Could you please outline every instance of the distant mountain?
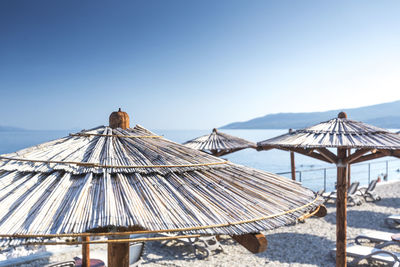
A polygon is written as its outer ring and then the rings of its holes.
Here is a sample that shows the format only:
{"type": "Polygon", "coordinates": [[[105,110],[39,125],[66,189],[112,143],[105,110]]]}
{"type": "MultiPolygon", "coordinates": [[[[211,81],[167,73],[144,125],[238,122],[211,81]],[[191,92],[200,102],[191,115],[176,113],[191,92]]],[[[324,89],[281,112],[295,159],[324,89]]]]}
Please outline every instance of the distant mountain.
{"type": "Polygon", "coordinates": [[[19,128],[17,127],[1,126],[0,127],[0,132],[7,132],[22,131],[26,131],[26,129],[19,128]]]}
{"type": "Polygon", "coordinates": [[[356,108],[347,109],[331,110],[323,112],[295,113],[282,113],[272,114],[242,122],[237,122],[231,123],[220,128],[229,129],[286,129],[290,128],[297,129],[306,127],[324,121],[334,118],[341,111],[345,111],[350,119],[360,121],[380,127],[386,128],[399,129],[400,127],[400,100],[393,102],[356,108]]]}

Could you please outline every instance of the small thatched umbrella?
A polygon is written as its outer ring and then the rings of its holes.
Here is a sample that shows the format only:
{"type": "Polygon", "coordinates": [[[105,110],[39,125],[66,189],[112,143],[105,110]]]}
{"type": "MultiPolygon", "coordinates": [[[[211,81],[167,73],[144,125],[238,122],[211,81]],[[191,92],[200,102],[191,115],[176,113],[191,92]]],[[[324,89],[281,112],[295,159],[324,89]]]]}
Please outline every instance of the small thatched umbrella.
{"type": "Polygon", "coordinates": [[[316,125],[305,129],[293,131],[283,135],[263,141],[258,143],[259,150],[267,150],[273,148],[292,151],[324,161],[328,163],[332,163],[337,165],[337,248],[336,265],[341,267],[346,265],[346,223],[347,181],[348,169],[350,164],[361,162],[386,156],[391,156],[400,157],[400,136],[384,129],[379,128],[360,122],[349,120],[344,112],[340,112],[337,118],[316,125]],[[337,148],[337,155],[336,155],[326,148],[337,148]],[[351,149],[356,149],[352,154],[351,149]]]}
{"type": "MultiPolygon", "coordinates": [[[[94,235],[111,236],[125,236],[135,233],[181,232],[187,235],[201,235],[224,234],[236,236],[236,240],[246,242],[242,235],[282,226],[293,222],[298,218],[316,210],[322,202],[315,193],[297,183],[273,174],[238,165],[167,140],[139,126],[129,129],[129,118],[126,113],[119,111],[110,116],[110,127],[103,126],[82,132],[13,153],[0,156],[0,238],[45,238],[70,236],[85,237],[85,241],[74,244],[109,243],[109,266],[127,266],[128,241],[143,241],[143,239],[91,241],[87,238],[94,235]]],[[[266,248],[266,239],[258,235],[255,239],[265,240],[264,247],[256,247],[255,251],[266,248]]],[[[155,238],[148,238],[144,241],[159,240],[155,238]]]]}
{"type": "Polygon", "coordinates": [[[250,148],[256,148],[256,144],[241,138],[237,137],[221,132],[215,128],[214,128],[210,134],[201,136],[194,139],[188,141],[183,144],[188,147],[206,152],[215,156],[221,156],[238,151],[243,149],[250,148]]]}

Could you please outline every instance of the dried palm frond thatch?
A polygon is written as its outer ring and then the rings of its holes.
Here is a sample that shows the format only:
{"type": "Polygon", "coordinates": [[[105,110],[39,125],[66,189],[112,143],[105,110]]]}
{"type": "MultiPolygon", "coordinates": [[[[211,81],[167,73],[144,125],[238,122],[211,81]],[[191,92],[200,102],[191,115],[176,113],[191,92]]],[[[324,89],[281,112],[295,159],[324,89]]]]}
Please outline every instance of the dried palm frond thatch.
{"type": "Polygon", "coordinates": [[[331,147],[354,148],[368,148],[399,149],[400,135],[387,131],[387,130],[363,123],[364,122],[355,121],[345,118],[335,118],[328,121],[320,123],[311,127],[290,132],[258,143],[258,147],[278,147],[282,146],[287,147],[297,147],[312,148],[331,147]]]}
{"type": "Polygon", "coordinates": [[[0,236],[20,234],[25,235],[43,235],[69,233],[80,233],[113,229],[120,231],[147,230],[179,230],[185,233],[210,234],[236,234],[251,233],[274,228],[294,222],[300,216],[314,209],[321,204],[321,200],[310,190],[303,187],[298,183],[276,175],[231,163],[207,154],[167,140],[139,126],[125,130],[101,126],[13,153],[0,156],[0,236]]]}
{"type": "Polygon", "coordinates": [[[248,148],[256,148],[256,144],[247,140],[224,133],[214,128],[211,134],[201,136],[194,139],[188,141],[183,144],[188,147],[206,152],[216,156],[220,156],[228,154],[237,151],[248,148]]]}

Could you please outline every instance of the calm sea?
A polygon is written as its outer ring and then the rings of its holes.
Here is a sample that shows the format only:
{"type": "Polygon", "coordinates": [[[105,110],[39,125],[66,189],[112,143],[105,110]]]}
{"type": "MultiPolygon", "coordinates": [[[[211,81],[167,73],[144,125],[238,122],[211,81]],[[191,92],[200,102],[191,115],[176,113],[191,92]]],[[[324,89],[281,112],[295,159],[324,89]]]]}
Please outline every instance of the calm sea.
{"type": "MultiPolygon", "coordinates": [[[[222,157],[233,162],[255,168],[260,169],[290,177],[290,162],[289,153],[285,151],[273,150],[257,152],[255,149],[245,149],[222,157]]],[[[303,185],[314,190],[318,190],[325,187],[328,190],[333,190],[336,179],[336,171],[335,166],[304,156],[296,154],[296,161],[297,179],[302,181],[303,185]]],[[[31,146],[68,135],[70,131],[20,131],[18,132],[0,132],[0,154],[9,153],[31,146]]],[[[400,179],[400,160],[390,157],[371,161],[367,163],[353,165],[351,169],[353,181],[358,180],[363,184],[367,184],[369,180],[374,179],[387,173],[389,180],[400,179]]],[[[287,130],[224,130],[224,132],[255,142],[261,141],[287,132],[287,130]]],[[[209,133],[209,130],[154,130],[154,132],[161,135],[170,140],[181,143],[199,136],[209,133]]]]}

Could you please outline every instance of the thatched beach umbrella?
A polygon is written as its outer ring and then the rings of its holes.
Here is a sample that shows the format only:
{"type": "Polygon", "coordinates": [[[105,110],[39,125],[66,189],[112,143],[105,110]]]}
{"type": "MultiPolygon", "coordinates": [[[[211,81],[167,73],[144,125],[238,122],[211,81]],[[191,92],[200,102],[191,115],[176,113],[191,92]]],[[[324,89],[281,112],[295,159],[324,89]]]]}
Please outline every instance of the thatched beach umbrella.
{"type": "MultiPolygon", "coordinates": [[[[109,236],[125,236],[135,233],[179,232],[188,235],[205,235],[224,234],[235,236],[237,240],[246,242],[242,235],[275,228],[294,222],[299,217],[316,210],[322,202],[315,193],[297,183],[273,174],[238,165],[170,141],[139,126],[129,129],[129,118],[126,113],[119,111],[110,116],[110,127],[103,126],[88,130],[13,153],[0,155],[0,238],[41,238],[72,236],[85,238],[96,235],[109,236]]],[[[109,243],[109,266],[127,266],[129,241],[142,241],[144,239],[95,241],[87,239],[82,242],[73,242],[69,244],[109,243]]],[[[148,238],[143,241],[159,240],[155,238],[148,238]]]]}
{"type": "Polygon", "coordinates": [[[344,112],[340,112],[337,118],[327,121],[305,129],[298,130],[273,138],[257,143],[260,150],[267,150],[273,148],[292,151],[321,160],[328,163],[332,163],[337,165],[337,240],[336,265],[341,267],[346,265],[346,221],[347,183],[346,178],[348,174],[348,169],[350,164],[361,162],[386,156],[400,157],[400,136],[389,131],[360,122],[349,120],[344,112]],[[327,148],[337,148],[337,154],[334,153],[327,148]],[[352,154],[351,149],[356,149],[352,154]]]}
{"type": "Polygon", "coordinates": [[[183,144],[188,147],[206,152],[215,156],[221,156],[238,151],[243,149],[250,148],[256,148],[256,144],[241,138],[237,137],[221,132],[215,128],[214,128],[210,134],[201,136],[194,139],[188,141],[183,144]]]}

